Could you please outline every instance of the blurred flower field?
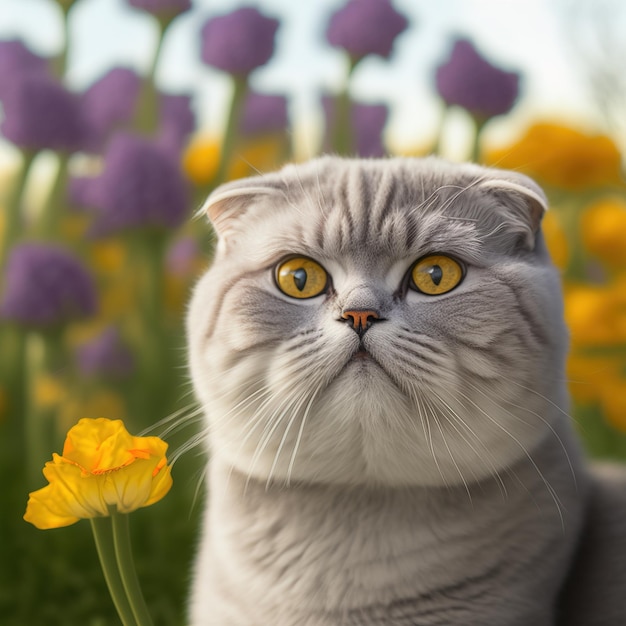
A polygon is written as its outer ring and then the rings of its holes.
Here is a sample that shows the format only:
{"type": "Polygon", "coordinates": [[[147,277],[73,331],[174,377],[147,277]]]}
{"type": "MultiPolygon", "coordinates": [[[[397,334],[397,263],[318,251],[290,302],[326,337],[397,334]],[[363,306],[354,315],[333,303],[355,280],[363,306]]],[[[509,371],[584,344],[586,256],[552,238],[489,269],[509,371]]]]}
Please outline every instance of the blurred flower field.
{"type": "MultiPolygon", "coordinates": [[[[66,61],[71,39],[56,58],[42,58],[17,39],[0,41],[0,131],[11,162],[0,174],[0,623],[4,626],[33,625],[96,626],[120,623],[106,588],[88,523],[42,532],[23,520],[28,494],[43,487],[42,467],[61,449],[67,432],[83,418],[121,420],[131,433],[164,438],[174,484],[166,497],[150,508],[135,510],[130,520],[137,572],[155,626],[185,624],[184,606],[201,506],[203,458],[201,417],[192,396],[185,363],[184,316],[190,288],[209,262],[214,241],[207,222],[194,214],[205,196],[220,182],[271,170],[299,157],[287,94],[256,92],[249,79],[258,68],[272,62],[280,19],[248,4],[197,25],[201,62],[222,72],[231,81],[232,97],[221,136],[208,135],[198,124],[193,94],[164,93],[154,81],[163,42],[171,25],[191,8],[191,0],[127,0],[128,4],[157,24],[160,38],[149,73],[141,76],[127,67],[114,67],[79,94],[66,84],[66,61]]],[[[496,117],[501,123],[524,97],[521,73],[485,56],[477,42],[459,36],[432,72],[431,90],[441,99],[442,134],[450,116],[460,115],[474,138],[465,158],[490,165],[522,171],[536,179],[547,192],[552,206],[544,221],[544,234],[555,263],[562,272],[566,318],[572,336],[567,375],[573,399],[572,415],[591,456],[626,459],[626,204],[625,157],[607,129],[571,127],[556,119],[536,119],[507,145],[491,145],[483,132],[496,117]]],[[[320,93],[318,150],[374,158],[393,153],[385,129],[393,112],[387,104],[355,101],[350,88],[363,60],[372,56],[392,64],[395,41],[420,29],[389,0],[347,0],[328,15],[325,44],[341,51],[345,66],[345,85],[335,93],[320,93]]],[[[66,26],[71,24],[74,6],[91,0],[55,0],[66,26]]],[[[440,141],[428,147],[417,137],[412,156],[440,152],[440,141]]]]}

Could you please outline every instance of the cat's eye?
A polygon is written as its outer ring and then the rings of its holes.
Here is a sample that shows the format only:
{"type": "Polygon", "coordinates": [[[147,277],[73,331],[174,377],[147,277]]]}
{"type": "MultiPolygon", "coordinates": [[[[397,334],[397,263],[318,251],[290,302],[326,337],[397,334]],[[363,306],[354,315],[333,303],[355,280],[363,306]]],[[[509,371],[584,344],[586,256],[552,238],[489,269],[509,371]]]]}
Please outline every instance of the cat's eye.
{"type": "Polygon", "coordinates": [[[311,298],[319,295],[326,290],[328,283],[328,275],[324,268],[318,263],[306,257],[296,256],[298,257],[292,257],[280,263],[276,269],[275,279],[278,287],[283,293],[291,297],[301,299],[311,298]]]}
{"type": "Polygon", "coordinates": [[[464,276],[464,268],[459,262],[449,256],[437,254],[427,256],[422,258],[415,263],[410,272],[410,283],[412,287],[422,293],[429,295],[440,295],[450,291],[460,284],[464,276]]]}

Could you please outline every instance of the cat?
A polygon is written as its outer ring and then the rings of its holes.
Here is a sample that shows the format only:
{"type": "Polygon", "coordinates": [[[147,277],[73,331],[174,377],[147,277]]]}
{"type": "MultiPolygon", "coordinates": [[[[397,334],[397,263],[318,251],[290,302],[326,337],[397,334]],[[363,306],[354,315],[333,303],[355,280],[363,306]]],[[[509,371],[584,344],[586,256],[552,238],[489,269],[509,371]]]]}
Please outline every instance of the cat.
{"type": "Polygon", "coordinates": [[[190,368],[195,390],[207,416],[209,493],[190,602],[191,626],[454,626],[610,626],[626,623],[626,482],[620,467],[589,467],[570,423],[564,366],[567,344],[559,276],[550,260],[539,225],[547,205],[543,191],[523,174],[430,158],[350,159],[324,157],[274,173],[227,183],[212,193],[204,207],[218,238],[213,264],[195,287],[188,316],[190,368]]]}

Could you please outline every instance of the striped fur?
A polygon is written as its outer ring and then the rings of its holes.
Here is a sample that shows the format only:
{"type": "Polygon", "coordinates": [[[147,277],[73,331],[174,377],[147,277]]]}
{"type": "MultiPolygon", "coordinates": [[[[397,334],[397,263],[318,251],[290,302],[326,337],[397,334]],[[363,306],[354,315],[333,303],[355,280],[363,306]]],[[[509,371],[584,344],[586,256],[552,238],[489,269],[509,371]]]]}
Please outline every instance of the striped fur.
{"type": "Polygon", "coordinates": [[[265,176],[224,185],[209,198],[205,207],[220,241],[213,265],[196,287],[188,319],[191,370],[197,394],[206,411],[211,486],[191,605],[191,625],[339,626],[348,624],[547,626],[557,622],[557,603],[583,522],[587,477],[569,424],[564,372],[566,341],[558,276],[549,260],[538,226],[546,203],[540,188],[522,175],[432,159],[349,160],[327,157],[265,176]],[[407,274],[416,259],[435,252],[451,254],[466,266],[466,277],[456,289],[439,296],[426,296],[407,287],[407,274]],[[307,301],[283,295],[274,282],[274,267],[291,254],[311,257],[331,275],[328,291],[307,301]],[[342,318],[344,310],[375,310],[380,317],[361,338],[342,318]]]}

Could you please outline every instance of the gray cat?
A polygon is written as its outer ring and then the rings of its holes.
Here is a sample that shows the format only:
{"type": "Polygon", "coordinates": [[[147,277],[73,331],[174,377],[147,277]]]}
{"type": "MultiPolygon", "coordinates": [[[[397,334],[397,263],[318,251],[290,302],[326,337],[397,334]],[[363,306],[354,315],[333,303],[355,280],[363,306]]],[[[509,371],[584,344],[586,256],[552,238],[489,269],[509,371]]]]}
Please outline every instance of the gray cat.
{"type": "Polygon", "coordinates": [[[626,625],[626,481],[618,468],[588,469],[570,423],[564,369],[567,346],[559,278],[548,257],[539,226],[547,203],[541,190],[529,179],[516,173],[427,159],[349,160],[327,157],[269,175],[226,184],[213,193],[204,206],[219,238],[214,263],[195,289],[188,320],[191,369],[195,390],[206,411],[209,453],[209,499],[197,561],[190,612],[192,626],[307,626],[452,625],[475,626],[626,625]]]}

